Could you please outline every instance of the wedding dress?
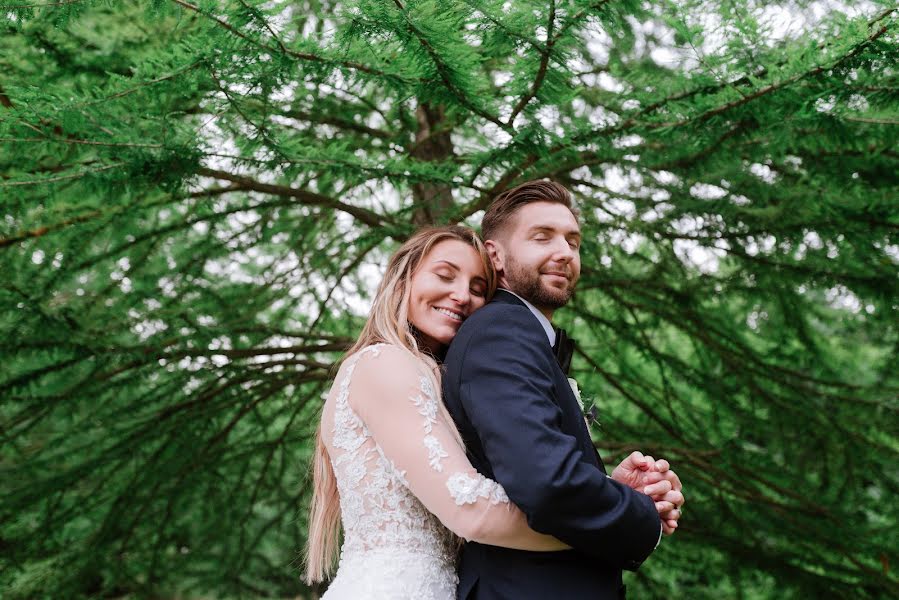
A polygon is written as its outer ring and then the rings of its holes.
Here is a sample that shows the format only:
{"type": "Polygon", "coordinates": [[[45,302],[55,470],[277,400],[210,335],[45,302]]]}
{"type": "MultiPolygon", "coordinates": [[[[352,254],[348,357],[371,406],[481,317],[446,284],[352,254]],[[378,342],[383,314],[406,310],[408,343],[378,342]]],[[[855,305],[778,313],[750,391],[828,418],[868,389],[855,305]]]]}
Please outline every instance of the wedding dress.
{"type": "Polygon", "coordinates": [[[482,476],[471,466],[440,402],[426,364],[403,348],[379,343],[361,350],[344,361],[324,406],[322,434],[337,480],[344,537],[338,570],[322,600],[408,599],[413,600],[454,600],[458,581],[455,571],[456,535],[469,540],[527,550],[557,550],[566,547],[554,538],[530,530],[522,512],[510,502],[501,485],[482,476]]]}

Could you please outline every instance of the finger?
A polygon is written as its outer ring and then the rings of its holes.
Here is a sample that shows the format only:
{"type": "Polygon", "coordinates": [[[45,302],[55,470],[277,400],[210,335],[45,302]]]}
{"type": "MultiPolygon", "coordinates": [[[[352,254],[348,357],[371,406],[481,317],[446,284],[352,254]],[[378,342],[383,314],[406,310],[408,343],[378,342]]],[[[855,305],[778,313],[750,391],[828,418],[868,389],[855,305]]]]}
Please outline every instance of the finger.
{"type": "Polygon", "coordinates": [[[638,451],[635,451],[630,454],[629,459],[634,467],[643,470],[650,470],[652,466],[652,461],[651,457],[647,457],[638,451]]]}
{"type": "Polygon", "coordinates": [[[621,462],[619,466],[628,470],[640,468],[643,462],[643,454],[637,451],[634,451],[625,458],[621,462]]]}
{"type": "Polygon", "coordinates": [[[665,479],[660,481],[646,487],[650,489],[649,495],[654,497],[654,499],[661,500],[667,500],[673,503],[677,498],[670,500],[664,496],[672,492],[671,483],[665,479]]]}
{"type": "Polygon", "coordinates": [[[654,484],[667,479],[663,474],[653,471],[649,471],[639,475],[642,479],[644,486],[654,484]]]}
{"type": "Polygon", "coordinates": [[[669,470],[664,473],[666,480],[671,481],[673,489],[679,491],[682,489],[682,485],[678,475],[673,470],[669,470]]]}
{"type": "Polygon", "coordinates": [[[667,494],[672,493],[671,481],[663,480],[656,483],[648,485],[644,487],[644,493],[652,497],[657,500],[668,500],[668,498],[663,497],[667,494]]]}
{"type": "Polygon", "coordinates": [[[655,502],[656,509],[658,513],[663,519],[667,519],[670,513],[675,510],[675,506],[670,502],[664,501],[655,502]]]}
{"type": "Polygon", "coordinates": [[[678,522],[681,517],[681,512],[675,508],[669,511],[665,512],[659,512],[659,515],[662,521],[674,523],[678,522]]]}
{"type": "Polygon", "coordinates": [[[676,529],[676,524],[673,526],[666,521],[662,521],[662,530],[664,535],[671,535],[676,529]]]}
{"type": "Polygon", "coordinates": [[[680,519],[682,513],[676,507],[670,511],[666,513],[660,515],[663,519],[675,522],[680,519]]]}
{"type": "Polygon", "coordinates": [[[662,473],[669,471],[670,465],[668,461],[664,459],[660,459],[655,462],[655,470],[662,473]]]}
{"type": "Polygon", "coordinates": [[[644,458],[646,466],[646,468],[650,469],[654,469],[655,461],[653,457],[649,455],[645,455],[644,458]]]}
{"type": "MultiPolygon", "coordinates": [[[[685,500],[683,495],[681,492],[674,490],[669,490],[662,496],[658,498],[653,498],[657,501],[666,501],[670,502],[679,508],[683,505],[685,500]]],[[[659,484],[653,484],[656,485],[661,485],[659,484]]],[[[666,483],[671,483],[666,481],[666,483]]]]}

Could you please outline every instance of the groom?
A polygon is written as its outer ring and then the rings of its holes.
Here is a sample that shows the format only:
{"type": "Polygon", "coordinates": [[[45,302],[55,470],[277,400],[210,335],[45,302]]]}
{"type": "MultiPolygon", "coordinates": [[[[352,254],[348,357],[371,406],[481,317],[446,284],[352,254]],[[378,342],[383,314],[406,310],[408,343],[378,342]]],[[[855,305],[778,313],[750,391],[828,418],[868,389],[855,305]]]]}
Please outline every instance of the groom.
{"type": "Polygon", "coordinates": [[[532,181],[501,194],[488,209],[482,224],[483,237],[499,278],[499,288],[493,300],[466,320],[448,350],[443,381],[443,398],[463,438],[472,464],[482,473],[503,485],[510,499],[524,511],[533,530],[555,536],[573,548],[558,552],[528,552],[472,543],[465,544],[460,561],[458,599],[623,599],[622,569],[635,570],[657,546],[662,530],[673,532],[683,499],[675,472],[659,473],[652,459],[635,452],[608,476],[592,442],[580,408],[556,356],[560,353],[553,347],[558,333],[550,321],[554,311],[568,302],[579,276],[581,234],[568,191],[556,182],[532,181]]]}

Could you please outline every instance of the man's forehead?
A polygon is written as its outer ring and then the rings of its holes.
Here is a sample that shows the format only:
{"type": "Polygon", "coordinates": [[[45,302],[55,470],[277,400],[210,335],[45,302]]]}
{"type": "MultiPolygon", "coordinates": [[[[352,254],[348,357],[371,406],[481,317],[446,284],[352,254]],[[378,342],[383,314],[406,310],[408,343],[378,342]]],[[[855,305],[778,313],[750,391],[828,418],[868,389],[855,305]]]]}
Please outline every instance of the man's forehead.
{"type": "Polygon", "coordinates": [[[567,232],[580,232],[578,221],[570,209],[561,203],[543,202],[533,202],[521,207],[515,215],[515,230],[524,231],[543,228],[563,230],[567,232]]]}

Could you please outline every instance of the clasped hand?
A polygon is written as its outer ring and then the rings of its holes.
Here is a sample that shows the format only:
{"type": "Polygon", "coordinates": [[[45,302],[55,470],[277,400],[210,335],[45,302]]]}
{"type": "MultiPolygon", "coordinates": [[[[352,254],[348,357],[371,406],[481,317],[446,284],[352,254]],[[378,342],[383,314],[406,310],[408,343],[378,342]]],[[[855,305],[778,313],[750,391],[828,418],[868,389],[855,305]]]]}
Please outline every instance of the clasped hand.
{"type": "Polygon", "coordinates": [[[656,460],[649,456],[644,456],[640,451],[634,451],[613,470],[611,478],[649,496],[653,499],[662,523],[663,534],[669,535],[676,530],[678,521],[682,513],[682,507],[685,501],[682,491],[682,485],[678,476],[670,467],[669,461],[662,459],[656,460]]]}

